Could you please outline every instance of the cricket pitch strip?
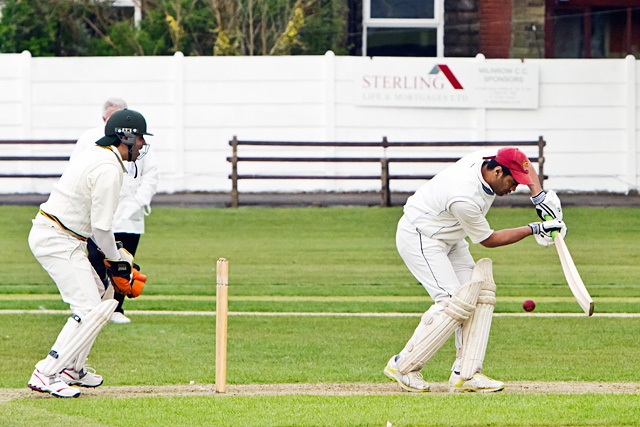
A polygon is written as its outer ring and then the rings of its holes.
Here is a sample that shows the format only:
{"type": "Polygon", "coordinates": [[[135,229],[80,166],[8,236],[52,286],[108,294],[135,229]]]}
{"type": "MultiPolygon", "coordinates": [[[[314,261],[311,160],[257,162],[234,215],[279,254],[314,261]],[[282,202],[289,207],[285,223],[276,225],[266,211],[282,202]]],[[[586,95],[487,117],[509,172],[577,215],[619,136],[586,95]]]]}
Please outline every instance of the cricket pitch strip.
{"type": "MultiPolygon", "coordinates": [[[[306,384],[272,384],[228,385],[225,393],[216,393],[214,384],[206,384],[147,386],[103,386],[92,389],[82,389],[81,399],[98,397],[121,398],[167,396],[213,396],[222,398],[236,396],[271,396],[295,394],[338,396],[361,395],[390,395],[407,393],[399,388],[395,383],[328,383],[306,384]]],[[[640,394],[640,382],[616,383],[592,382],[506,382],[503,393],[538,394],[546,393],[555,394],[584,394],[588,393],[603,394],[640,394]]],[[[54,398],[47,394],[34,392],[26,387],[22,388],[0,388],[0,403],[18,399],[54,398]]],[[[431,383],[431,393],[448,393],[448,383],[431,383]]]]}

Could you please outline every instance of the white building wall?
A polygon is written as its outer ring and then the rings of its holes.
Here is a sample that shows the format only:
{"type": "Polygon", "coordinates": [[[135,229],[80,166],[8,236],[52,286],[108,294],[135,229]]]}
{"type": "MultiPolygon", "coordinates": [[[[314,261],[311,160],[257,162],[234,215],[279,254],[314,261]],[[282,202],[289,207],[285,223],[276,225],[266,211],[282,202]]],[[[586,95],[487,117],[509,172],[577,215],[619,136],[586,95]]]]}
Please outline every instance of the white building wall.
{"type": "MultiPolygon", "coordinates": [[[[235,134],[240,139],[319,141],[380,141],[384,135],[391,141],[443,141],[536,140],[540,134],[547,140],[545,173],[550,176],[544,187],[564,191],[597,191],[626,192],[639,189],[640,140],[640,70],[635,59],[572,60],[568,59],[526,60],[540,69],[539,108],[532,110],[412,108],[357,106],[354,73],[360,61],[371,61],[365,57],[308,56],[270,57],[184,57],[181,53],[168,57],[34,58],[27,54],[0,54],[0,139],[75,139],[87,128],[100,124],[101,106],[108,97],[123,97],[131,108],[143,113],[154,136],[147,139],[160,160],[161,176],[159,191],[230,191],[229,141],[235,134]]],[[[248,180],[240,182],[240,191],[313,191],[380,190],[378,181],[290,180],[265,181],[248,180]]],[[[241,173],[305,172],[311,174],[378,174],[379,164],[240,164],[241,173]]],[[[55,179],[0,179],[0,193],[49,192],[55,179]]],[[[64,164],[1,162],[2,170],[23,172],[62,171],[64,164]]],[[[1,155],[70,153],[72,146],[45,150],[41,147],[0,147],[1,155]]],[[[358,149],[288,149],[287,155],[358,155],[358,149]]],[[[443,165],[392,165],[392,174],[403,168],[422,173],[437,172],[443,165]]],[[[282,148],[241,147],[241,155],[282,154],[282,148]]],[[[421,181],[392,181],[392,190],[413,191],[421,181]]],[[[425,149],[403,149],[402,155],[427,156],[425,149]]],[[[484,60],[480,58],[447,58],[446,63],[484,60]]],[[[393,58],[399,68],[412,58],[393,58]]],[[[529,155],[537,155],[537,148],[531,147],[529,155]]],[[[452,155],[465,153],[440,150],[452,155]]],[[[366,155],[382,155],[369,150],[366,155]]]]}

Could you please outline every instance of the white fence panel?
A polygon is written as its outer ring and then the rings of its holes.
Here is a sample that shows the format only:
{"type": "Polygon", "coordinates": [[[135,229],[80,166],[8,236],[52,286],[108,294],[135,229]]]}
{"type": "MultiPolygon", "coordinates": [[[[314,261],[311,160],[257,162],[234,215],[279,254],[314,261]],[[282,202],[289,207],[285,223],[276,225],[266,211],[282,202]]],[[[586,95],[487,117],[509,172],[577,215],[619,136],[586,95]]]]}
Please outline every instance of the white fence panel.
{"type": "MultiPolygon", "coordinates": [[[[562,191],[599,191],[626,192],[638,189],[640,182],[640,105],[640,68],[633,58],[597,60],[544,59],[527,61],[539,69],[539,108],[532,110],[465,108],[411,108],[357,105],[356,70],[370,58],[325,56],[265,57],[184,57],[181,53],[168,57],[33,58],[27,54],[0,54],[0,139],[75,139],[87,128],[99,125],[102,102],[113,96],[125,98],[131,108],[143,112],[154,136],[147,138],[160,161],[161,179],[159,191],[230,191],[230,165],[225,159],[232,154],[228,141],[235,135],[244,140],[339,141],[381,141],[385,135],[390,142],[418,141],[536,140],[540,134],[547,140],[545,173],[549,176],[546,187],[562,191]]],[[[360,191],[380,189],[378,181],[288,180],[269,181],[249,180],[240,182],[240,191],[360,191]]],[[[369,174],[378,172],[379,164],[247,164],[239,166],[255,173],[369,174]]],[[[50,192],[54,179],[0,179],[0,193],[50,192]]],[[[373,151],[327,148],[312,151],[301,148],[286,154],[296,156],[372,155],[373,151]]],[[[11,171],[62,171],[64,164],[18,163],[4,168],[11,171]]],[[[431,173],[443,165],[392,164],[392,173],[431,173]]],[[[408,64],[433,63],[432,58],[379,58],[400,70],[408,64]]],[[[59,154],[56,149],[0,147],[3,153],[59,154]]],[[[489,66],[499,62],[480,58],[441,58],[449,65],[484,62],[489,66]]],[[[392,181],[392,190],[413,191],[421,181],[392,181]]],[[[262,155],[271,152],[263,147],[241,147],[241,155],[262,155]]],[[[428,149],[403,150],[402,155],[427,156],[428,149]]]]}

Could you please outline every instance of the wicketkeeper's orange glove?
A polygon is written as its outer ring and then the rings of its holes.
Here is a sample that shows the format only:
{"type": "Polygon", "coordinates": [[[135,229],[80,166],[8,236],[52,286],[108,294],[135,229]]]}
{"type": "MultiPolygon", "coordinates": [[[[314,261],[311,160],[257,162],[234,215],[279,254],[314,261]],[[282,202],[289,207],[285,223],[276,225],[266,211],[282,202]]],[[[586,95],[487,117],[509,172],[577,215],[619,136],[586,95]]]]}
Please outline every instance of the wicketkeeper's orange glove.
{"type": "Polygon", "coordinates": [[[120,260],[111,260],[105,259],[104,261],[109,276],[114,287],[114,290],[131,298],[135,298],[141,294],[145,284],[147,277],[139,272],[139,267],[133,263],[133,256],[123,248],[118,248],[121,258],[120,260]]]}
{"type": "Polygon", "coordinates": [[[146,275],[140,273],[136,265],[133,270],[132,276],[131,287],[131,292],[126,295],[130,298],[135,298],[139,296],[142,292],[145,285],[147,279],[146,275]]]}

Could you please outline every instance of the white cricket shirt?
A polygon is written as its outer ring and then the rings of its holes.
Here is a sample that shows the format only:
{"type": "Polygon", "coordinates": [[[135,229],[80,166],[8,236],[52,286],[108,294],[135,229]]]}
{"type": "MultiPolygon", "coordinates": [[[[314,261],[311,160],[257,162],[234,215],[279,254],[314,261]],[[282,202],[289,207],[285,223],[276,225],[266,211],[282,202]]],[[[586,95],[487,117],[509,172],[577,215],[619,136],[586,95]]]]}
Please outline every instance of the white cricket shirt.
{"type": "Polygon", "coordinates": [[[495,198],[495,194],[482,177],[481,168],[487,151],[479,151],[465,156],[457,162],[439,173],[433,178],[419,188],[407,201],[404,207],[404,213],[407,218],[423,234],[434,239],[442,240],[452,243],[462,240],[468,236],[473,243],[478,243],[489,237],[493,232],[485,217],[495,198]]]}
{"type": "Polygon", "coordinates": [[[117,207],[124,174],[126,170],[119,152],[111,146],[105,147],[94,145],[75,156],[70,160],[59,181],[54,185],[48,200],[40,206],[41,210],[56,217],[65,227],[82,236],[89,238],[92,233],[91,227],[106,231],[112,229],[113,219],[117,207]]]}

